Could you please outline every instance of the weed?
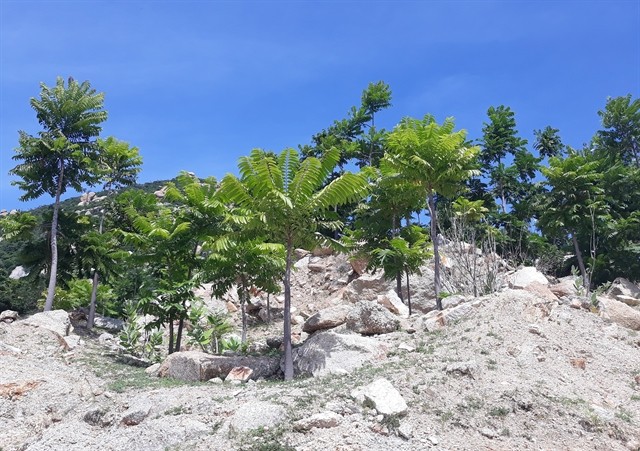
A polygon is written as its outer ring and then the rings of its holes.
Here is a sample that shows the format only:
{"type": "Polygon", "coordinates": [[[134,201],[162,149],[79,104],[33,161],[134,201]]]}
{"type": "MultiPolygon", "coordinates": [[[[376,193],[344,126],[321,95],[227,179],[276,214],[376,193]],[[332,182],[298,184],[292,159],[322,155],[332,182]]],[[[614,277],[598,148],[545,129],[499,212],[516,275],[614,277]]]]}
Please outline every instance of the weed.
{"type": "Polygon", "coordinates": [[[510,437],[511,435],[510,430],[507,428],[503,428],[500,433],[501,436],[506,437],[510,437]]]}
{"type": "Polygon", "coordinates": [[[494,359],[488,359],[487,362],[487,368],[490,370],[496,370],[497,368],[497,361],[494,359]]]}
{"type": "Polygon", "coordinates": [[[508,408],[500,406],[495,406],[490,409],[487,413],[491,416],[498,417],[505,417],[508,415],[511,410],[508,408]]]}
{"type": "Polygon", "coordinates": [[[633,394],[635,395],[632,395],[630,399],[633,401],[640,401],[640,395],[633,394]]]}
{"type": "Polygon", "coordinates": [[[191,413],[191,409],[190,407],[180,406],[176,406],[165,411],[163,415],[173,415],[175,416],[180,415],[187,414],[191,413]]]}
{"type": "Polygon", "coordinates": [[[471,396],[467,396],[462,403],[458,404],[457,407],[460,410],[477,410],[481,409],[484,405],[484,401],[480,398],[475,397],[471,396]]]}
{"type": "Polygon", "coordinates": [[[631,423],[633,416],[631,412],[623,408],[621,408],[615,413],[615,417],[616,417],[628,423],[631,423]]]}
{"type": "Polygon", "coordinates": [[[452,419],[454,415],[453,411],[450,410],[444,411],[437,410],[436,413],[439,417],[440,422],[444,425],[447,422],[452,419]]]}

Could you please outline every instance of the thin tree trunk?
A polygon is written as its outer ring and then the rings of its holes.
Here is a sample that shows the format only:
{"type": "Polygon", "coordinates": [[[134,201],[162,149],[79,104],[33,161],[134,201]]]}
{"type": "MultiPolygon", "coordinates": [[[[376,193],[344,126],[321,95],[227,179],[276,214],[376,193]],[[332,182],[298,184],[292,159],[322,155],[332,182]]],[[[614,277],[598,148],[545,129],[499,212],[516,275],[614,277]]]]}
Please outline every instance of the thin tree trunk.
{"type": "Polygon", "coordinates": [[[266,299],[267,305],[267,323],[269,324],[271,323],[271,319],[270,302],[270,293],[267,293],[267,301],[266,299]]]}
{"type": "MultiPolygon", "coordinates": [[[[182,336],[184,325],[184,313],[181,313],[179,320],[178,328],[176,338],[176,342],[175,351],[178,352],[181,350],[181,344],[182,336]]],[[[182,312],[186,312],[186,302],[184,299],[182,302],[183,308],[182,312]]]]}
{"type": "Polygon", "coordinates": [[[431,238],[433,243],[434,253],[434,287],[437,309],[442,310],[443,309],[440,297],[440,265],[439,246],[437,232],[437,217],[435,195],[429,192],[428,199],[429,210],[431,218],[430,231],[431,229],[431,238]]]}
{"type": "Polygon", "coordinates": [[[292,250],[293,244],[289,238],[287,242],[286,269],[285,268],[284,287],[285,302],[284,305],[284,335],[283,340],[285,357],[284,372],[284,380],[289,381],[293,380],[292,344],[291,339],[291,296],[290,279],[292,263],[292,250]]]}
{"type": "MultiPolygon", "coordinates": [[[[96,308],[97,292],[99,280],[99,274],[97,268],[94,271],[91,298],[90,302],[89,315],[87,322],[87,329],[91,330],[93,328],[95,320],[96,308]]],[[[103,232],[104,210],[102,210],[99,226],[99,234],[102,234],[103,232]]]]}
{"type": "Polygon", "coordinates": [[[409,312],[409,316],[411,316],[412,312],[411,302],[410,289],[410,277],[408,269],[406,272],[406,278],[407,294],[408,306],[409,312]]]}
{"type": "Polygon", "coordinates": [[[59,215],[60,199],[63,183],[64,169],[64,165],[62,160],[59,161],[60,168],[53,213],[51,228],[51,258],[50,277],[44,309],[44,311],[50,311],[53,306],[56,285],[58,260],[57,237],[58,219],[59,215]]]}
{"type": "Polygon", "coordinates": [[[169,315],[169,349],[168,353],[171,354],[174,352],[174,330],[173,319],[173,315],[169,315]]]}
{"type": "Polygon", "coordinates": [[[575,233],[572,233],[572,240],[574,247],[575,252],[579,267],[583,280],[583,284],[586,291],[588,292],[590,287],[590,283],[589,279],[583,259],[575,233]]]}
{"type": "Polygon", "coordinates": [[[242,335],[241,342],[246,344],[247,334],[247,316],[246,311],[247,291],[245,288],[244,281],[241,281],[242,287],[239,291],[239,296],[241,304],[242,326],[242,335]]]}
{"type": "Polygon", "coordinates": [[[473,286],[474,298],[478,298],[477,289],[477,261],[478,257],[476,253],[476,240],[475,231],[472,231],[472,246],[471,250],[473,253],[472,257],[473,261],[473,265],[472,270],[473,278],[472,282],[473,286]]]}
{"type": "Polygon", "coordinates": [[[400,300],[404,302],[402,290],[402,275],[400,272],[396,274],[396,289],[398,296],[400,299],[400,300]]]}

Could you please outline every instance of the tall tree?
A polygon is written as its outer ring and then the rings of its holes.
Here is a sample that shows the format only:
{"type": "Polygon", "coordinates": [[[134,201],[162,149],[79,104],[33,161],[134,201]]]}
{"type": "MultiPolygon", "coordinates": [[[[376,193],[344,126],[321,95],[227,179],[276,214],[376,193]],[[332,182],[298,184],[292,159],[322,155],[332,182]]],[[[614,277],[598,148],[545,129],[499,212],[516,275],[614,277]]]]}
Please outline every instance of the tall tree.
{"type": "Polygon", "coordinates": [[[321,158],[309,157],[302,160],[294,149],[286,149],[275,158],[261,149],[254,149],[250,156],[242,157],[239,162],[240,178],[228,173],[222,181],[220,189],[226,199],[239,207],[257,214],[253,226],[268,230],[276,242],[284,245],[286,252],[284,280],[284,340],[285,361],[284,376],[287,381],[293,379],[293,369],[291,335],[291,273],[294,261],[293,250],[298,247],[314,247],[320,242],[331,241],[317,232],[320,227],[335,229],[342,227],[332,207],[350,202],[359,201],[367,191],[368,185],[365,177],[347,172],[325,184],[340,160],[340,151],[332,147],[324,153],[321,158]]]}
{"type": "Polygon", "coordinates": [[[21,200],[35,199],[46,193],[55,198],[51,231],[51,261],[47,294],[44,309],[48,311],[52,308],[57,276],[58,258],[57,240],[60,197],[69,187],[81,192],[83,184],[94,184],[97,180],[93,163],[99,148],[95,140],[101,131],[101,124],[107,119],[107,113],[103,108],[104,94],[96,92],[87,81],[79,83],[70,77],[66,86],[62,78],[58,77],[55,86],[49,87],[42,83],[40,99],[32,98],[30,102],[43,129],[36,137],[23,131],[19,131],[19,145],[13,159],[21,162],[9,172],[21,179],[11,182],[24,191],[21,200]]]}
{"type": "Polygon", "coordinates": [[[598,147],[605,149],[609,153],[622,161],[628,165],[634,165],[640,168],[640,99],[633,100],[630,94],[623,97],[610,98],[608,99],[604,110],[598,112],[601,118],[604,129],[598,132],[595,140],[598,147]]]}
{"type": "Polygon", "coordinates": [[[452,197],[462,189],[466,180],[477,174],[476,159],[480,148],[466,145],[466,130],[454,131],[455,125],[452,118],[447,118],[442,125],[438,124],[433,116],[427,114],[422,120],[411,118],[404,118],[389,135],[387,141],[390,152],[386,154],[381,163],[394,169],[406,179],[412,181],[427,199],[427,204],[430,216],[431,240],[432,238],[435,263],[434,280],[437,309],[443,309],[440,297],[440,265],[436,195],[452,197]]]}

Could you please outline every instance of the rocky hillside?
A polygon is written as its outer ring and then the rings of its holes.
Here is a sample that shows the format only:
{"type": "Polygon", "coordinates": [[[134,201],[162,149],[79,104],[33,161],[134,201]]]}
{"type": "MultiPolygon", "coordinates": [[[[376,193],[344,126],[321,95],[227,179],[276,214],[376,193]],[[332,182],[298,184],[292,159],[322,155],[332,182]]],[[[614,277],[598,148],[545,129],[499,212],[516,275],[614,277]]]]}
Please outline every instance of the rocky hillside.
{"type": "MultiPolygon", "coordinates": [[[[575,449],[640,450],[640,288],[622,280],[594,302],[579,297],[573,279],[551,282],[531,268],[501,275],[505,286],[500,292],[476,298],[454,294],[444,299],[445,311],[434,311],[428,266],[412,283],[413,315],[380,274],[366,274],[342,256],[297,252],[292,318],[296,380],[290,384],[280,381],[279,337],[282,329],[281,297],[271,298],[268,312],[265,297],[254,298],[249,307],[253,356],[213,356],[188,348],[148,368],[132,366],[120,353],[113,332],[88,332],[77,318],[59,310],[22,319],[6,311],[0,317],[0,450],[379,450],[575,449]]],[[[223,299],[207,301],[211,308],[226,309],[238,322],[237,301],[231,293],[223,299]]],[[[207,299],[206,286],[200,294],[207,299]]]]}

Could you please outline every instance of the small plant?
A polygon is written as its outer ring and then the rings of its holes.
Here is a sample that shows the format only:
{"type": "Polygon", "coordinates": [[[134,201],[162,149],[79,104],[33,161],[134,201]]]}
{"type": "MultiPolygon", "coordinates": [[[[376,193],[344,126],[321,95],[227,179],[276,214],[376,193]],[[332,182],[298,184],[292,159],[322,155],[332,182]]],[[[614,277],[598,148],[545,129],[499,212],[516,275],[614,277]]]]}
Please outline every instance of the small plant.
{"type": "Polygon", "coordinates": [[[633,414],[629,411],[623,408],[621,408],[615,413],[615,417],[616,417],[628,423],[631,423],[633,416],[633,414]]]}
{"type": "Polygon", "coordinates": [[[162,357],[160,350],[159,350],[162,345],[163,335],[162,331],[158,329],[150,332],[145,330],[139,321],[138,308],[137,304],[133,302],[128,302],[124,308],[124,312],[126,319],[123,329],[119,336],[119,342],[122,347],[128,353],[135,356],[149,359],[154,362],[160,361],[162,357]]]}
{"type": "Polygon", "coordinates": [[[195,303],[189,312],[189,319],[193,325],[193,329],[189,333],[189,343],[198,345],[204,352],[210,352],[216,354],[221,354],[225,349],[223,343],[223,336],[229,333],[234,329],[228,321],[226,316],[218,312],[214,312],[208,313],[207,307],[202,303],[195,303]]]}
{"type": "Polygon", "coordinates": [[[496,417],[504,417],[508,415],[510,411],[507,407],[497,406],[492,408],[488,411],[488,415],[496,417]]]}
{"type": "Polygon", "coordinates": [[[500,433],[501,436],[506,437],[510,437],[511,435],[510,430],[507,428],[503,428],[500,433]]]}

